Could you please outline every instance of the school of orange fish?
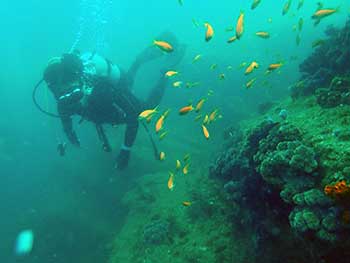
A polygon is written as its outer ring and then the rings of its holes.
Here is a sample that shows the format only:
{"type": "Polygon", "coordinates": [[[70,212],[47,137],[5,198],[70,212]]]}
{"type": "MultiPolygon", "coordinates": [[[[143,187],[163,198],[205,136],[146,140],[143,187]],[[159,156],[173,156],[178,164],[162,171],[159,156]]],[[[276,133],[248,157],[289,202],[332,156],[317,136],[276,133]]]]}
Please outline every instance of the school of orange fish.
{"type": "MultiPolygon", "coordinates": [[[[204,138],[208,140],[210,136],[208,129],[209,124],[222,117],[219,113],[219,109],[215,109],[204,116],[200,113],[204,104],[208,98],[202,98],[194,105],[186,105],[180,108],[178,112],[181,115],[186,115],[193,111],[197,113],[195,121],[202,120],[201,128],[204,138]]],[[[183,165],[180,160],[176,160],[174,171],[169,172],[169,177],[167,183],[168,190],[174,190],[174,185],[175,176],[181,169],[183,175],[188,174],[190,165],[190,155],[188,154],[183,157],[183,165]]],[[[237,20],[235,29],[229,26],[226,31],[235,31],[235,35],[230,37],[227,41],[228,45],[243,38],[244,30],[245,16],[244,12],[240,12],[237,20]]],[[[339,8],[323,8],[323,3],[317,2],[318,7],[311,17],[315,22],[315,25],[319,24],[322,19],[337,12],[339,8]]],[[[160,140],[164,139],[168,133],[164,128],[164,123],[170,111],[169,109],[160,114],[155,124],[155,131],[159,136],[160,140]]],[[[158,114],[158,107],[151,109],[147,109],[139,114],[139,120],[150,123],[153,117],[158,114]]],[[[166,54],[174,51],[173,45],[165,40],[156,40],[152,43],[166,54]]],[[[248,64],[244,62],[240,66],[240,68],[246,67],[244,74],[249,75],[255,70],[259,68],[259,64],[255,60],[248,64]]],[[[215,32],[213,26],[207,22],[204,25],[205,30],[204,41],[209,42],[214,36],[215,32]]],[[[266,69],[266,75],[282,67],[284,62],[276,62],[270,64],[266,69]]],[[[287,0],[283,6],[282,13],[284,17],[289,11],[293,0],[287,0]]],[[[179,72],[173,69],[169,69],[165,74],[165,78],[172,78],[179,75],[179,72]]],[[[270,36],[269,32],[259,31],[254,35],[267,40],[270,36]]],[[[251,11],[260,6],[261,0],[252,0],[251,11]]],[[[247,81],[245,88],[251,88],[256,81],[256,77],[247,81]]],[[[182,81],[178,80],[172,83],[173,87],[178,88],[184,85],[182,81]]],[[[159,160],[163,161],[166,157],[165,152],[159,152],[159,160]]],[[[303,19],[300,17],[297,28],[301,31],[303,24],[303,19]]],[[[195,63],[201,59],[201,55],[199,54],[194,57],[192,63],[195,63]]],[[[305,0],[299,0],[297,7],[298,11],[303,5],[305,0]]],[[[186,83],[186,87],[194,87],[200,83],[186,83]]],[[[191,201],[183,201],[182,206],[191,206],[191,201]]],[[[218,78],[223,81],[226,75],[222,72],[218,78]]],[[[323,43],[320,41],[313,43],[313,47],[323,43]]],[[[296,43],[299,44],[301,36],[297,35],[296,43]]],[[[212,64],[210,67],[212,70],[216,68],[217,64],[212,64]]],[[[177,0],[181,6],[184,4],[182,0],[177,0]]],[[[193,19],[193,23],[197,26],[200,25],[193,19]]],[[[212,91],[209,91],[208,96],[212,95],[212,91]]],[[[232,70],[232,65],[227,68],[232,70]]],[[[271,24],[272,20],[270,17],[269,21],[271,24]]]]}

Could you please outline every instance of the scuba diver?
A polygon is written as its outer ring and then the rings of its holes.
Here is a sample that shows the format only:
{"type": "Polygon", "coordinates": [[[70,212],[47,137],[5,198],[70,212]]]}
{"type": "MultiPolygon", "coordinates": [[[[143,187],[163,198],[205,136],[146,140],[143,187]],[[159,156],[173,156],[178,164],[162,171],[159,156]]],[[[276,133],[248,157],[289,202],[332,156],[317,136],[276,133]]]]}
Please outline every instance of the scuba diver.
{"type": "Polygon", "coordinates": [[[178,64],[184,55],[185,49],[185,45],[179,45],[174,35],[168,32],[159,35],[159,39],[164,39],[170,42],[174,47],[174,52],[168,54],[164,54],[155,47],[149,47],[139,54],[131,65],[128,71],[123,70],[109,60],[102,57],[95,53],[91,53],[81,54],[77,51],[52,58],[44,71],[44,79],[48,87],[55,97],[57,104],[57,111],[62,123],[64,132],[71,143],[79,148],[80,142],[76,133],[73,128],[72,115],[81,115],[80,123],[84,120],[90,121],[95,124],[98,136],[101,141],[105,151],[110,152],[111,148],[104,130],[103,124],[109,124],[113,125],[126,124],[126,129],[124,138],[124,142],[120,150],[117,160],[117,169],[123,169],[127,166],[130,156],[131,148],[135,140],[139,124],[138,120],[138,116],[143,110],[154,108],[159,104],[163,96],[168,80],[164,77],[164,73],[178,64]],[[132,89],[136,74],[140,67],[145,63],[165,55],[165,61],[160,71],[161,77],[152,89],[146,101],[142,101],[133,94],[132,89]]]}

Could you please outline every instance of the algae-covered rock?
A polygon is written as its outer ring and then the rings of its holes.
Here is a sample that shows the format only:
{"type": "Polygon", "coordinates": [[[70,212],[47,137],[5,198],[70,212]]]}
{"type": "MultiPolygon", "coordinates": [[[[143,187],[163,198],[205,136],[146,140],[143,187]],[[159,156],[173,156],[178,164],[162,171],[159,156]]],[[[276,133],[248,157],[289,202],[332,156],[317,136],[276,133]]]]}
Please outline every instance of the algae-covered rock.
{"type": "Polygon", "coordinates": [[[167,242],[169,238],[169,223],[165,221],[160,220],[156,220],[152,222],[145,226],[143,233],[144,242],[149,245],[158,245],[167,242]]]}

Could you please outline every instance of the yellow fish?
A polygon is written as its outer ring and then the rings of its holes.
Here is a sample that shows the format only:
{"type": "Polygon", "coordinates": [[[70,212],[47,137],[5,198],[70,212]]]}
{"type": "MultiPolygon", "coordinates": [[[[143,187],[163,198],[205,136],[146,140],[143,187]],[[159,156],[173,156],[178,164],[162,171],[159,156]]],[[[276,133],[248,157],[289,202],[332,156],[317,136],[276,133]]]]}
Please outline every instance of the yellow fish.
{"type": "Polygon", "coordinates": [[[168,189],[172,191],[174,187],[174,174],[171,172],[169,172],[169,178],[167,184],[168,189]]]}
{"type": "Polygon", "coordinates": [[[202,98],[197,104],[195,108],[195,111],[198,112],[201,110],[204,104],[204,102],[207,100],[204,98],[202,98]]]}
{"type": "Polygon", "coordinates": [[[191,206],[192,203],[188,201],[184,201],[183,203],[182,201],[183,206],[187,206],[185,207],[191,206]]]}
{"type": "Polygon", "coordinates": [[[256,79],[257,78],[254,78],[252,79],[246,83],[246,88],[248,88],[246,89],[251,88],[251,86],[255,83],[256,79]]]}
{"type": "Polygon", "coordinates": [[[334,9],[322,9],[318,10],[312,15],[312,19],[319,20],[335,13],[340,9],[338,8],[334,9]]]}
{"type": "Polygon", "coordinates": [[[204,26],[206,27],[205,40],[206,42],[207,40],[207,42],[211,40],[214,34],[214,32],[213,28],[209,23],[205,23],[204,26]]]}
{"type": "Polygon", "coordinates": [[[161,161],[165,160],[165,154],[162,150],[162,152],[160,152],[159,157],[160,162],[161,161]]]}
{"type": "Polygon", "coordinates": [[[209,116],[209,122],[211,122],[215,120],[218,112],[218,109],[215,109],[209,116]]]}
{"type": "Polygon", "coordinates": [[[201,59],[202,55],[200,54],[199,54],[195,56],[192,62],[193,63],[194,63],[201,59]]]}
{"type": "Polygon", "coordinates": [[[237,37],[235,36],[230,37],[227,41],[228,44],[229,42],[229,44],[235,41],[236,39],[237,41],[237,37]]]}
{"type": "Polygon", "coordinates": [[[173,47],[167,42],[166,41],[154,40],[153,44],[163,51],[167,52],[169,53],[173,51],[173,47]]]}
{"type": "Polygon", "coordinates": [[[187,164],[183,167],[183,174],[186,175],[188,174],[189,170],[190,163],[189,165],[189,163],[187,164]]]}
{"type": "Polygon", "coordinates": [[[269,71],[273,71],[279,68],[284,64],[281,63],[272,63],[274,64],[270,64],[267,70],[269,71]]]}
{"type": "Polygon", "coordinates": [[[237,21],[236,30],[236,35],[237,39],[240,39],[242,37],[244,30],[244,14],[245,13],[241,12],[237,21]]]}
{"type": "Polygon", "coordinates": [[[260,32],[256,32],[256,36],[258,36],[262,38],[266,39],[270,37],[269,33],[264,31],[258,31],[260,32]]]}
{"type": "Polygon", "coordinates": [[[203,125],[202,126],[202,130],[204,135],[206,139],[209,139],[209,133],[207,128],[203,125]]]}
{"type": "Polygon", "coordinates": [[[180,170],[181,168],[181,164],[180,160],[176,160],[176,170],[180,170]]]}
{"type": "Polygon", "coordinates": [[[165,74],[166,77],[172,77],[178,74],[178,72],[176,71],[169,70],[171,71],[167,71],[165,74]]]}
{"type": "Polygon", "coordinates": [[[253,61],[246,69],[245,71],[245,75],[247,75],[253,72],[253,70],[259,67],[259,64],[257,62],[253,61]]]}
{"type": "Polygon", "coordinates": [[[172,84],[174,88],[175,87],[176,88],[181,86],[182,85],[182,81],[177,81],[172,84]]]}
{"type": "Polygon", "coordinates": [[[144,111],[139,114],[139,118],[142,119],[146,119],[151,116],[155,113],[157,112],[157,106],[156,108],[147,110],[144,111]]]}
{"type": "Polygon", "coordinates": [[[203,120],[203,124],[208,124],[209,120],[209,115],[206,114],[203,120]]]}

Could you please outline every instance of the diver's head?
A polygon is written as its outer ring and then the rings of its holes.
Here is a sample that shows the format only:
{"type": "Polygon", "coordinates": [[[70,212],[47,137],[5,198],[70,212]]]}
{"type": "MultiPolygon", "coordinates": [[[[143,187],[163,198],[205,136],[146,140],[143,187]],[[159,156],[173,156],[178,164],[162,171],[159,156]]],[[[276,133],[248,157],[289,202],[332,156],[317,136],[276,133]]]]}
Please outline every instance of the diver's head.
{"type": "Polygon", "coordinates": [[[78,51],[73,53],[64,54],[60,57],[54,57],[50,59],[47,66],[44,71],[43,77],[51,91],[53,92],[56,98],[65,94],[66,93],[71,91],[70,85],[74,83],[80,82],[83,74],[83,64],[79,56],[78,51]]]}

